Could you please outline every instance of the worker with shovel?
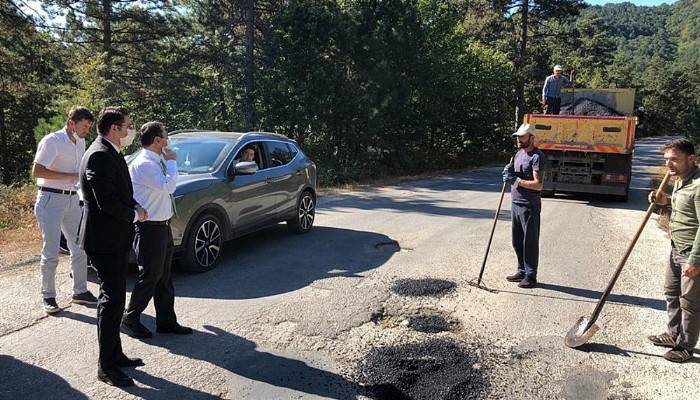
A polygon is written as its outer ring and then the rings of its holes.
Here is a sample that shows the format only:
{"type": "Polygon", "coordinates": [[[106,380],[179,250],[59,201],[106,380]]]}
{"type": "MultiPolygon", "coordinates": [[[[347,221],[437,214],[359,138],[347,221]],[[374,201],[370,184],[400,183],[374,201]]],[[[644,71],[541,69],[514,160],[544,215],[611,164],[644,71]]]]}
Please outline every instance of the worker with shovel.
{"type": "Polygon", "coordinates": [[[518,259],[518,269],[516,273],[506,278],[509,282],[519,282],[518,286],[522,288],[532,288],[536,286],[539,251],[539,242],[541,199],[541,192],[543,188],[543,177],[546,159],[544,153],[535,146],[534,128],[528,124],[522,124],[514,135],[517,139],[519,150],[508,165],[503,169],[503,182],[511,184],[512,214],[512,243],[518,259]]]}
{"type": "MultiPolygon", "coordinates": [[[[664,290],[666,295],[668,318],[667,332],[647,337],[654,345],[672,348],[663,356],[666,360],[674,362],[684,362],[693,358],[693,350],[697,342],[700,329],[700,230],[700,171],[697,166],[694,145],[687,139],[683,138],[670,141],[662,147],[665,163],[669,174],[676,177],[671,199],[672,208],[670,222],[671,250],[668,266],[666,270],[664,290]]],[[[665,207],[668,203],[668,196],[660,190],[656,196],[654,191],[649,194],[649,201],[665,207]]]]}

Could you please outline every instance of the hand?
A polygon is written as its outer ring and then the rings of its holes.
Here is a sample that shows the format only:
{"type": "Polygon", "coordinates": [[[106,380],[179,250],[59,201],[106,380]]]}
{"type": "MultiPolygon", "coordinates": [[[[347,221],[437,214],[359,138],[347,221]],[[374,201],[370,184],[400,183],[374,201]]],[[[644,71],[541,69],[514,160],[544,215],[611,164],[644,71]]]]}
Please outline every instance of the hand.
{"type": "Polygon", "coordinates": [[[138,216],[138,221],[141,222],[142,222],[148,219],[148,215],[147,211],[143,208],[139,206],[138,205],[136,209],[138,216]]]}
{"type": "Polygon", "coordinates": [[[165,160],[176,160],[177,153],[172,150],[166,147],[167,148],[163,148],[162,153],[165,160]]]}
{"type": "Polygon", "coordinates": [[[547,106],[546,105],[546,99],[541,99],[540,101],[540,105],[543,107],[547,106]]]}
{"type": "Polygon", "coordinates": [[[508,183],[512,185],[512,184],[516,181],[517,177],[514,171],[512,171],[506,167],[504,169],[502,174],[504,183],[508,183]]]}
{"type": "Polygon", "coordinates": [[[657,191],[651,191],[648,196],[648,199],[649,203],[655,203],[655,204],[660,206],[664,206],[668,204],[668,196],[665,192],[661,191],[660,190],[657,194],[657,191]]]}
{"type": "Polygon", "coordinates": [[[687,264],[683,266],[682,272],[683,276],[685,276],[691,278],[700,275],[700,267],[687,264]]]}

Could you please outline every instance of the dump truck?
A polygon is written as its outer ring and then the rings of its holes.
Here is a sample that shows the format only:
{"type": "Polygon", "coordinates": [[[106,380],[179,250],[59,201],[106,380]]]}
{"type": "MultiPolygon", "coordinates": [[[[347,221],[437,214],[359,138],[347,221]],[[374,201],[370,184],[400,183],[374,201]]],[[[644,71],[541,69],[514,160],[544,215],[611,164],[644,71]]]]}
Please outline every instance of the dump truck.
{"type": "Polygon", "coordinates": [[[562,110],[560,115],[526,114],[524,120],[534,127],[536,144],[547,156],[547,166],[545,170],[543,196],[553,196],[556,192],[565,193],[584,193],[616,196],[620,200],[626,201],[629,193],[637,119],[634,115],[634,89],[570,89],[562,94],[562,110]]]}

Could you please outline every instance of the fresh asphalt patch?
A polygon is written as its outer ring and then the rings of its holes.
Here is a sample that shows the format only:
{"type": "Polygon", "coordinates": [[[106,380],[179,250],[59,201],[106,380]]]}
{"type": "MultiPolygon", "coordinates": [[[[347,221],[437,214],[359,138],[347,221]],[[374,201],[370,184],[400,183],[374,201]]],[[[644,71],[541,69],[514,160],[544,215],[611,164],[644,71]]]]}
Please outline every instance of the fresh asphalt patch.
{"type": "Polygon", "coordinates": [[[393,292],[399,295],[413,297],[425,297],[423,296],[440,297],[454,291],[456,287],[456,283],[449,280],[429,278],[424,278],[420,279],[399,279],[394,282],[391,288],[393,292]]]}
{"type": "Polygon", "coordinates": [[[480,399],[488,389],[489,383],[476,356],[454,341],[442,338],[435,338],[423,342],[371,349],[355,371],[356,379],[364,388],[368,397],[378,400],[399,400],[403,399],[426,400],[480,399]]]}

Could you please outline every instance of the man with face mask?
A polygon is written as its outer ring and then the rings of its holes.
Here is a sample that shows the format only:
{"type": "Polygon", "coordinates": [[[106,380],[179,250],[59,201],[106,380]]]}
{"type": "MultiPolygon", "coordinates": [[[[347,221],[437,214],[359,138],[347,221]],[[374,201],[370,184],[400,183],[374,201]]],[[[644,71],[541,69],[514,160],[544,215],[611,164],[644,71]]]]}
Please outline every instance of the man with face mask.
{"type": "Polygon", "coordinates": [[[51,314],[60,311],[56,299],[55,276],[58,263],[59,245],[62,231],[67,239],[67,245],[70,250],[70,258],[73,280],[73,291],[72,302],[78,304],[95,304],[98,300],[87,290],[87,255],[77,244],[77,236],[81,215],[77,188],[79,165],[85,150],[85,138],[94,120],[92,113],[84,107],[73,107],[68,114],[68,119],[64,128],[56,132],[44,136],[39,143],[32,170],[32,177],[37,179],[38,192],[34,210],[42,234],[43,244],[40,262],[41,269],[43,305],[46,313],[51,314]]]}
{"type": "Polygon", "coordinates": [[[139,273],[127,308],[121,323],[121,332],[136,338],[149,338],[153,335],[140,321],[141,314],[153,297],[156,313],[156,329],[157,333],[192,334],[192,329],[178,324],[174,308],[174,289],[171,272],[171,266],[173,251],[173,242],[170,221],[175,212],[175,205],[172,196],[176,188],[177,174],[176,153],[168,148],[168,132],[161,122],[148,122],[141,127],[141,142],[143,149],[130,165],[129,170],[134,190],[134,199],[148,211],[148,219],[136,223],[136,234],[134,244],[139,269],[139,273]]]}
{"type": "Polygon", "coordinates": [[[509,282],[519,282],[518,286],[522,288],[532,288],[536,286],[539,254],[539,242],[541,199],[546,156],[534,144],[534,129],[528,124],[522,124],[514,135],[517,139],[519,149],[512,161],[503,169],[503,182],[511,184],[512,212],[512,244],[517,256],[518,264],[516,273],[506,278],[509,282]]]}
{"type": "Polygon", "coordinates": [[[125,304],[127,263],[134,236],[134,223],[148,219],[148,214],[134,199],[131,179],[125,160],[119,152],[129,134],[131,119],[127,111],[120,107],[106,107],[98,115],[97,126],[99,135],[86,152],[80,166],[80,181],[84,199],[83,217],[80,232],[79,242],[95,266],[100,282],[100,292],[97,313],[98,341],[99,347],[98,380],[116,386],[133,386],[133,380],[123,372],[120,368],[144,365],[141,359],[127,357],[122,350],[119,329],[125,304]]]}

